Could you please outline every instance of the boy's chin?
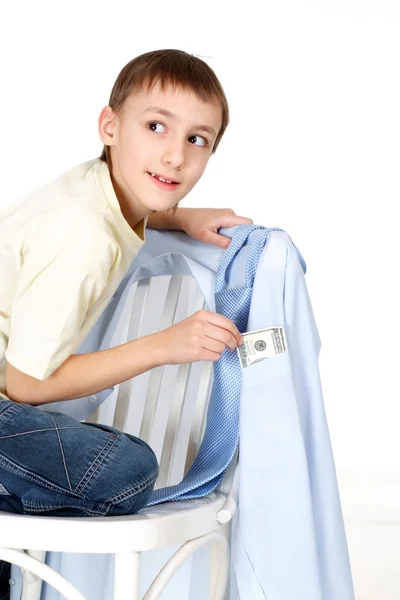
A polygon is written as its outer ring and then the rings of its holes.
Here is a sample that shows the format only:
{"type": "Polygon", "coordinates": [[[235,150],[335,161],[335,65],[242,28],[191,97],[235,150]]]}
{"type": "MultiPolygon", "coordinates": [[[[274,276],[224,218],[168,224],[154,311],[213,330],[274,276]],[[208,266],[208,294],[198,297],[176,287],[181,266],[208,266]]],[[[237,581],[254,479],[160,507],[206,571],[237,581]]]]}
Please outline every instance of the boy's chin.
{"type": "Polygon", "coordinates": [[[168,212],[168,214],[173,215],[177,209],[178,208],[178,204],[174,204],[173,206],[164,202],[158,202],[160,203],[152,202],[151,205],[147,205],[148,210],[149,208],[150,213],[155,212],[168,212]]]}

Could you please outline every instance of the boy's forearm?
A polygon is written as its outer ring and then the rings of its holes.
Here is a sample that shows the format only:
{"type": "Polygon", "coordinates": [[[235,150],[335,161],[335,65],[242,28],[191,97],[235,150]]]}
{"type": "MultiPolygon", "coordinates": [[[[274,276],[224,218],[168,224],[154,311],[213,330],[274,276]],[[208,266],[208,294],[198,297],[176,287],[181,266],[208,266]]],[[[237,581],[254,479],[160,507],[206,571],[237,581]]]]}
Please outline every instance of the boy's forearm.
{"type": "Polygon", "coordinates": [[[151,228],[158,229],[183,230],[183,220],[189,209],[184,207],[180,207],[176,209],[175,213],[164,211],[156,211],[150,214],[147,222],[147,226],[151,228]]]}
{"type": "Polygon", "coordinates": [[[57,401],[70,400],[93,394],[118,384],[162,364],[162,355],[155,342],[155,334],[151,334],[109,349],[92,353],[80,354],[73,354],[48,378],[38,383],[25,399],[22,392],[21,397],[14,400],[35,405],[39,405],[57,401]]]}

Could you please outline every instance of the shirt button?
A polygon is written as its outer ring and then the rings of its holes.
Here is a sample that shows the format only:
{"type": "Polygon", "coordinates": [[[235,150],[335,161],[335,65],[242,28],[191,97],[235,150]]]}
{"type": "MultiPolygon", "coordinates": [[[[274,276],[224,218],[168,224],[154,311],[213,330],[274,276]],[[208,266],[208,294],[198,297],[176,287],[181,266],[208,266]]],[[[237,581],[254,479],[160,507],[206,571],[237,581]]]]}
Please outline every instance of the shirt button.
{"type": "Polygon", "coordinates": [[[9,579],[9,585],[12,586],[16,584],[16,580],[14,578],[10,578],[12,579],[9,579]]]}
{"type": "Polygon", "coordinates": [[[89,398],[89,400],[92,404],[93,403],[97,401],[97,399],[95,395],[91,395],[89,398]]]}

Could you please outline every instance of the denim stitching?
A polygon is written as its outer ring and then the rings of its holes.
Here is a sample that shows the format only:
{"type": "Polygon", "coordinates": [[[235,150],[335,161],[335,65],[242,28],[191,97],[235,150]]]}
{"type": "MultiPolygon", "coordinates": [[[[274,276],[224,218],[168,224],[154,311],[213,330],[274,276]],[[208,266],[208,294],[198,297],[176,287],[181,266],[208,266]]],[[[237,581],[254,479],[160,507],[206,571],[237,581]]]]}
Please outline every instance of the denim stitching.
{"type": "Polygon", "coordinates": [[[23,502],[24,506],[33,512],[47,511],[51,510],[55,510],[58,508],[76,508],[79,510],[83,510],[97,516],[103,514],[102,512],[98,512],[89,508],[86,508],[82,506],[74,506],[70,504],[52,505],[44,504],[46,505],[34,504],[30,503],[32,502],[23,502]]]}
{"type": "Polygon", "coordinates": [[[64,467],[70,491],[72,491],[72,488],[70,479],[68,471],[64,453],[62,444],[59,432],[59,428],[58,428],[54,418],[51,414],[50,416],[53,421],[55,425],[61,453],[64,467]]]}
{"type": "MultiPolygon", "coordinates": [[[[18,413],[18,408],[20,408],[20,405],[16,405],[11,404],[3,410],[0,414],[0,422],[4,421],[3,420],[3,416],[10,412],[15,416],[16,413],[18,413]]],[[[7,418],[8,417],[11,415],[7,414],[7,418]]]]}
{"type": "Polygon", "coordinates": [[[120,494],[112,498],[107,501],[113,504],[116,504],[127,499],[136,495],[147,487],[149,487],[157,478],[159,471],[156,472],[135,487],[120,494]]]}
{"type": "MultiPolygon", "coordinates": [[[[61,487],[44,479],[40,476],[29,471],[15,464],[5,457],[0,452],[0,466],[19,475],[23,476],[27,479],[32,481],[36,484],[55,492],[64,494],[69,492],[72,496],[81,500],[89,500],[84,494],[80,494],[61,487]]],[[[100,510],[105,512],[105,514],[110,511],[111,506],[106,502],[98,504],[100,510]]]]}
{"type": "Polygon", "coordinates": [[[99,513],[91,511],[90,509],[82,508],[83,511],[90,515],[97,516],[106,516],[109,511],[109,508],[104,512],[99,513]]]}
{"type": "MultiPolygon", "coordinates": [[[[47,428],[45,429],[39,429],[26,432],[19,433],[7,435],[5,436],[0,436],[0,440],[3,439],[11,438],[13,437],[26,435],[34,433],[40,433],[46,431],[54,431],[54,428],[47,428]]],[[[60,430],[65,429],[71,429],[78,428],[81,426],[66,426],[64,427],[57,428],[60,430]]]]}
{"type": "Polygon", "coordinates": [[[102,503],[97,503],[99,507],[99,511],[100,509],[104,515],[108,513],[110,511],[111,507],[108,503],[104,502],[102,503]]]}
{"type": "Polygon", "coordinates": [[[43,487],[52,491],[60,492],[64,494],[67,492],[73,494],[80,499],[82,499],[79,495],[65,488],[63,488],[44,479],[40,476],[29,471],[12,462],[1,454],[0,455],[0,465],[4,468],[16,473],[16,474],[21,475],[21,474],[26,478],[43,487]]]}
{"type": "MultiPolygon", "coordinates": [[[[13,463],[0,454],[0,465],[2,462],[4,467],[18,474],[23,473],[26,478],[35,482],[50,490],[65,493],[66,490],[81,499],[87,499],[83,496],[80,496],[78,490],[79,485],[84,489],[106,457],[105,455],[94,471],[93,470],[95,466],[96,462],[100,460],[102,453],[103,455],[112,441],[112,446],[108,449],[107,454],[109,453],[118,438],[113,436],[107,443],[88,469],[74,491],[72,489],[67,470],[66,473],[70,486],[70,490],[65,489],[52,483],[47,481],[40,476],[32,473],[22,467],[13,463]],[[85,477],[89,477],[88,481],[83,485],[85,477]],[[94,472],[89,476],[91,469],[94,472]]],[[[110,505],[132,497],[153,483],[159,473],[158,469],[154,474],[133,488],[118,495],[111,499],[100,504],[101,514],[105,511],[109,512],[111,507],[110,505]]],[[[83,426],[80,424],[76,426],[68,426],[42,429],[3,436],[0,436],[0,439],[5,439],[33,433],[38,433],[46,431],[57,431],[61,448],[62,447],[58,431],[64,429],[75,429],[83,426]]],[[[10,406],[1,413],[0,417],[10,410],[16,407],[10,406]]],[[[88,513],[99,514],[83,507],[82,510],[88,513]]],[[[36,510],[33,505],[29,505],[31,510],[36,510]]],[[[71,506],[66,506],[62,508],[67,508],[71,506]]]]}
{"type": "Polygon", "coordinates": [[[104,511],[98,512],[85,507],[81,507],[71,506],[70,504],[66,505],[56,505],[52,506],[46,505],[36,505],[29,502],[23,502],[24,507],[26,507],[29,511],[34,512],[42,512],[49,511],[62,508],[76,508],[85,512],[92,514],[96,516],[104,516],[104,511]]]}
{"type": "Polygon", "coordinates": [[[88,484],[96,472],[102,464],[109,453],[115,444],[118,439],[117,435],[110,437],[105,445],[91,464],[76,486],[74,491],[77,493],[81,493],[85,488],[88,484]]]}

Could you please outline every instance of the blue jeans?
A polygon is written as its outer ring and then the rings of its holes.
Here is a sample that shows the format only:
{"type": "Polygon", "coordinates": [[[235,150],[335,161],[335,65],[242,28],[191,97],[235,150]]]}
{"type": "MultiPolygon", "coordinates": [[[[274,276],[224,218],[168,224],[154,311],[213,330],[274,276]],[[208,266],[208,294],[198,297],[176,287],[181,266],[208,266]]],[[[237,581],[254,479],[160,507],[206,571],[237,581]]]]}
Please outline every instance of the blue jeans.
{"type": "Polygon", "coordinates": [[[0,399],[0,510],[29,515],[76,517],[107,516],[132,514],[145,507],[152,492],[159,472],[157,460],[153,450],[141,439],[104,425],[78,422],[70,416],[52,411],[44,411],[31,405],[0,399]]]}
{"type": "MultiPolygon", "coordinates": [[[[52,411],[44,411],[30,405],[0,399],[0,510],[29,515],[75,517],[106,516],[133,514],[145,506],[153,490],[159,471],[156,457],[152,449],[141,439],[104,425],[81,423],[66,415],[52,411]]],[[[9,596],[10,565],[0,560],[0,600],[7,600],[9,596]]]]}
{"type": "MultiPolygon", "coordinates": [[[[135,513],[146,505],[158,475],[158,463],[153,450],[140,439],[104,425],[81,423],[66,415],[51,411],[45,412],[33,406],[0,399],[0,510],[28,515],[78,517],[123,515],[135,513]]],[[[9,600],[9,589],[10,565],[0,560],[0,600],[9,600]]]]}

